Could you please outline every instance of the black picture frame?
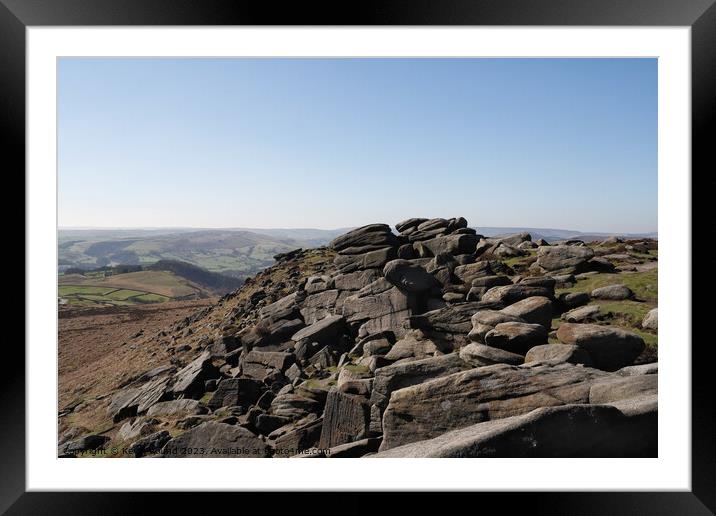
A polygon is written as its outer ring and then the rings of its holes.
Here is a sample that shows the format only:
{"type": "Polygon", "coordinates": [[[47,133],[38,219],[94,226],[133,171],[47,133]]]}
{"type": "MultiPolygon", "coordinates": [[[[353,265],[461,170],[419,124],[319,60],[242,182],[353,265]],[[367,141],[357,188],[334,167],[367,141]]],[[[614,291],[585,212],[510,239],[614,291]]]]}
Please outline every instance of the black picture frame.
{"type": "MultiPolygon", "coordinates": [[[[713,230],[713,216],[697,209],[706,205],[697,201],[716,185],[711,176],[716,169],[712,152],[716,103],[716,8],[713,0],[447,0],[363,0],[356,2],[295,2],[282,5],[267,1],[223,0],[0,0],[0,123],[4,126],[2,142],[6,176],[23,177],[25,162],[25,29],[32,26],[201,25],[426,25],[691,26],[692,62],[692,240],[713,230]]],[[[523,508],[538,514],[713,514],[716,510],[716,429],[711,379],[710,340],[697,342],[694,334],[692,356],[692,492],[501,493],[479,493],[480,507],[507,501],[511,510],[523,508]]],[[[4,446],[0,459],[0,511],[9,514],[87,514],[144,512],[159,495],[128,493],[26,493],[25,484],[25,356],[22,348],[7,340],[4,361],[7,365],[0,376],[0,441],[4,446]]],[[[187,505],[189,495],[193,501],[207,495],[175,493],[161,498],[163,513],[187,505]]],[[[697,303],[695,294],[691,301],[694,330],[708,320],[706,311],[711,303],[697,303]]],[[[371,510],[364,503],[354,500],[361,495],[347,493],[341,497],[341,510],[371,510]]],[[[315,512],[318,501],[293,493],[290,504],[300,512],[302,505],[315,512]]],[[[708,270],[708,255],[692,252],[692,271],[708,270]]],[[[424,497],[414,493],[401,509],[407,511],[424,505],[424,497]]],[[[712,292],[713,275],[699,284],[699,291],[712,292]]],[[[210,493],[212,504],[221,503],[222,497],[210,493]]]]}

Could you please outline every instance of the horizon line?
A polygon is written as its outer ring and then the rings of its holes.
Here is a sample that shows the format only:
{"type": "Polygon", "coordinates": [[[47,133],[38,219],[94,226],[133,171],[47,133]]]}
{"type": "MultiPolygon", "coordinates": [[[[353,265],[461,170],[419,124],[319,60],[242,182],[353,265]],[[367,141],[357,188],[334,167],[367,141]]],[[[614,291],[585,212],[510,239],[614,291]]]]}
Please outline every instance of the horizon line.
{"type": "MultiPolygon", "coordinates": [[[[182,229],[197,230],[300,230],[332,231],[345,230],[351,230],[363,226],[352,226],[328,228],[308,227],[259,227],[237,226],[61,226],[57,225],[57,230],[75,230],[79,231],[90,230],[103,230],[107,231],[112,230],[118,231],[127,230],[178,230],[182,229]]],[[[658,230],[646,231],[639,231],[619,232],[583,230],[561,228],[545,227],[517,226],[510,226],[470,225],[467,227],[476,228],[489,228],[511,230],[509,229],[519,230],[523,229],[560,231],[586,234],[607,235],[629,235],[658,234],[658,230]]],[[[392,228],[396,227],[392,224],[388,224],[392,228]]]]}

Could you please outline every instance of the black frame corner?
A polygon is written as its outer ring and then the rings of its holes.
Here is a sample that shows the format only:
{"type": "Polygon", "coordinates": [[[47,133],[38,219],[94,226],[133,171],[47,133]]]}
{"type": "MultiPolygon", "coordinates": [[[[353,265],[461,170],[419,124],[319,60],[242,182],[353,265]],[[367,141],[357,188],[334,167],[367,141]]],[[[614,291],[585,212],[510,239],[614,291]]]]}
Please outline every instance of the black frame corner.
{"type": "MultiPolygon", "coordinates": [[[[712,151],[716,109],[716,7],[713,0],[503,0],[447,0],[439,3],[428,0],[369,0],[348,3],[289,3],[279,6],[267,1],[262,3],[239,0],[0,0],[0,123],[4,125],[2,144],[8,170],[25,177],[25,29],[29,26],[170,25],[456,25],[691,26],[692,55],[692,239],[707,234],[713,216],[705,211],[705,198],[716,183],[711,177],[716,166],[712,151]]],[[[716,425],[712,397],[709,340],[697,342],[694,333],[692,355],[692,492],[479,494],[493,502],[504,502],[508,496],[511,507],[522,506],[534,513],[585,514],[712,514],[716,513],[716,425]]],[[[25,357],[21,348],[0,379],[0,404],[3,408],[0,441],[6,445],[0,461],[0,512],[11,514],[41,513],[80,514],[142,512],[160,495],[107,493],[25,493],[25,357]]],[[[214,505],[228,498],[214,494],[173,494],[160,500],[166,510],[185,507],[190,498],[214,505]]],[[[692,296],[692,322],[701,324],[708,319],[706,303],[696,303],[696,291],[692,296]]],[[[357,512],[365,495],[343,494],[339,503],[357,512]]],[[[692,253],[692,270],[707,271],[706,253],[692,253]]],[[[293,493],[293,505],[315,508],[315,498],[293,493]]],[[[404,505],[404,511],[423,506],[422,496],[414,493],[404,505]]],[[[269,502],[266,495],[259,501],[269,502]]]]}

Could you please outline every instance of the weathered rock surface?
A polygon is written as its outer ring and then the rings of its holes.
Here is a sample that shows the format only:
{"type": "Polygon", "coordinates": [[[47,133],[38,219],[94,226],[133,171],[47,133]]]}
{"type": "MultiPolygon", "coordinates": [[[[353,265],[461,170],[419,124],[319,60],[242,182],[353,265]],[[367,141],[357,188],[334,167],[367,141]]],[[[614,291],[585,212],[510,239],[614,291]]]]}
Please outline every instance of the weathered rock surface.
{"type": "Polygon", "coordinates": [[[548,298],[552,296],[552,292],[544,287],[536,287],[527,285],[518,284],[490,288],[482,297],[482,302],[489,303],[489,302],[498,303],[505,305],[509,305],[530,297],[539,296],[548,298]]]}
{"type": "Polygon", "coordinates": [[[276,457],[288,457],[293,456],[302,451],[317,446],[321,434],[323,419],[310,416],[298,421],[292,425],[288,425],[273,432],[269,437],[275,439],[274,450],[276,457]]]}
{"type": "Polygon", "coordinates": [[[420,243],[423,248],[428,250],[431,256],[437,256],[441,254],[460,255],[474,253],[479,239],[475,234],[459,234],[455,235],[440,236],[420,243]]]}
{"type": "Polygon", "coordinates": [[[405,336],[394,344],[386,354],[385,358],[392,361],[413,357],[420,359],[427,358],[434,355],[438,349],[435,343],[426,337],[419,331],[413,331],[405,336]]]}
{"type": "Polygon", "coordinates": [[[333,315],[320,320],[313,324],[302,329],[292,336],[292,340],[299,342],[305,340],[309,342],[315,342],[322,345],[329,344],[334,341],[345,330],[345,320],[343,316],[339,315],[333,315]]]}
{"type": "Polygon", "coordinates": [[[653,308],[655,309],[650,310],[644,318],[642,322],[642,328],[654,330],[658,330],[658,308],[653,308]]]}
{"type": "Polygon", "coordinates": [[[129,446],[128,451],[136,457],[143,457],[147,455],[152,455],[158,453],[162,448],[171,438],[169,432],[165,430],[147,436],[140,439],[129,446]]]}
{"type": "Polygon", "coordinates": [[[419,384],[428,380],[458,372],[471,367],[461,360],[457,353],[447,355],[394,364],[376,370],[370,402],[376,408],[371,411],[371,429],[380,434],[382,413],[389,401],[392,391],[419,384]]]}
{"type": "Polygon", "coordinates": [[[391,396],[383,418],[383,440],[381,451],[412,442],[433,438],[448,431],[480,422],[524,414],[540,407],[588,403],[591,385],[608,374],[594,369],[568,364],[541,364],[530,367],[499,364],[460,372],[394,391],[391,396]]]}
{"type": "Polygon", "coordinates": [[[354,230],[336,238],[329,244],[330,248],[341,254],[359,254],[391,246],[395,246],[399,243],[396,237],[391,231],[389,226],[385,224],[371,224],[354,230]]]}
{"type": "Polygon", "coordinates": [[[620,284],[612,285],[602,287],[595,289],[591,292],[591,297],[595,299],[616,300],[623,300],[632,298],[634,295],[632,291],[627,286],[620,284]]]}
{"type": "Polygon", "coordinates": [[[618,407],[603,405],[570,405],[538,408],[526,414],[477,424],[460,429],[447,432],[434,438],[391,448],[371,456],[371,458],[411,457],[438,458],[494,457],[646,457],[655,456],[657,452],[655,406],[645,407],[648,402],[640,400],[638,404],[621,411],[618,407]]]}
{"type": "Polygon", "coordinates": [[[567,293],[560,295],[559,300],[562,305],[565,309],[570,310],[587,304],[591,299],[588,293],[584,292],[575,292],[573,293],[567,293]]]}
{"type": "Polygon", "coordinates": [[[286,417],[292,420],[297,420],[307,416],[311,413],[320,413],[324,404],[311,397],[308,397],[305,392],[300,394],[291,393],[278,395],[272,402],[270,408],[270,413],[274,415],[286,417]]]}
{"type": "Polygon", "coordinates": [[[373,453],[378,451],[381,442],[381,438],[372,437],[340,445],[330,448],[326,454],[326,457],[331,458],[355,458],[362,457],[369,453],[373,453]]]}
{"type": "Polygon", "coordinates": [[[332,277],[327,275],[321,275],[319,276],[310,276],[307,280],[305,286],[305,290],[308,294],[312,294],[322,292],[333,288],[334,284],[334,281],[332,277]]]}
{"type": "Polygon", "coordinates": [[[242,373],[252,378],[258,378],[262,379],[268,372],[269,375],[272,371],[285,372],[295,361],[295,357],[292,353],[251,350],[241,359],[242,373]]]}
{"type": "MultiPolygon", "coordinates": [[[[204,382],[209,379],[216,378],[219,376],[219,372],[212,362],[210,353],[205,352],[181,370],[177,372],[171,390],[172,394],[176,397],[182,397],[198,399],[204,394],[204,382]]],[[[139,411],[141,414],[141,407],[139,411]]]]}
{"type": "Polygon", "coordinates": [[[552,317],[552,303],[549,298],[540,296],[534,296],[522,300],[510,305],[502,310],[503,313],[516,316],[528,323],[539,324],[545,327],[548,331],[550,329],[552,317]]]}
{"type": "Polygon", "coordinates": [[[645,348],[645,344],[642,338],[635,334],[619,328],[590,324],[562,323],[557,331],[557,337],[562,343],[578,345],[588,351],[596,367],[603,370],[612,371],[632,364],[645,348]]]}
{"type": "Polygon", "coordinates": [[[141,417],[128,421],[121,426],[116,437],[120,441],[130,441],[143,436],[146,436],[155,432],[156,426],[159,421],[152,418],[149,419],[141,417]]]}
{"type": "Polygon", "coordinates": [[[200,405],[199,401],[190,399],[182,399],[180,400],[173,400],[157,403],[150,407],[146,414],[149,416],[159,416],[172,417],[196,414],[203,414],[209,411],[204,406],[200,405]]]}
{"type": "Polygon", "coordinates": [[[536,346],[547,342],[547,331],[543,325],[517,322],[508,322],[499,324],[485,335],[485,344],[508,352],[522,355],[526,354],[528,350],[536,346]]]}
{"type": "Polygon", "coordinates": [[[335,288],[310,295],[306,298],[300,310],[300,314],[307,325],[311,325],[322,319],[335,314],[337,305],[341,292],[335,288]]]}
{"type": "Polygon", "coordinates": [[[584,349],[576,345],[560,344],[547,344],[534,347],[529,350],[525,356],[524,363],[537,362],[563,363],[582,364],[589,367],[593,366],[592,360],[588,352],[584,349]]]}
{"type": "Polygon", "coordinates": [[[622,376],[636,376],[650,374],[658,374],[658,363],[654,362],[654,363],[643,364],[641,365],[629,366],[619,369],[616,373],[622,376]]]}
{"type": "Polygon", "coordinates": [[[472,343],[461,348],[459,352],[460,358],[465,362],[475,367],[479,367],[502,363],[513,365],[520,365],[527,359],[521,355],[490,346],[474,343],[472,343]]]}
{"type": "Polygon", "coordinates": [[[341,291],[358,291],[366,287],[376,281],[382,278],[382,271],[375,269],[368,269],[350,273],[335,275],[334,282],[335,288],[341,291]]]}
{"type": "Polygon", "coordinates": [[[306,295],[305,291],[298,291],[285,296],[275,302],[261,308],[258,313],[261,319],[269,320],[292,319],[298,313],[299,303],[305,299],[306,295]]]}
{"type": "Polygon", "coordinates": [[[322,430],[319,444],[319,448],[329,448],[368,437],[368,433],[370,422],[370,403],[365,397],[346,393],[331,389],[327,396],[322,430]]]}
{"type": "Polygon", "coordinates": [[[387,263],[382,272],[387,280],[401,291],[410,294],[419,294],[428,292],[433,289],[439,289],[440,285],[436,278],[430,274],[422,267],[411,262],[411,261],[398,259],[387,263]]]}
{"type": "Polygon", "coordinates": [[[483,302],[469,302],[465,303],[459,303],[450,305],[446,307],[410,317],[410,327],[432,332],[459,334],[467,334],[470,330],[472,326],[472,317],[479,310],[499,305],[491,304],[483,302]]]}
{"type": "Polygon", "coordinates": [[[478,261],[473,263],[457,266],[453,271],[455,276],[462,282],[471,286],[476,279],[495,275],[490,265],[489,261],[478,261]]]}
{"type": "Polygon", "coordinates": [[[622,400],[649,395],[654,395],[658,394],[658,374],[641,375],[611,378],[602,382],[596,383],[591,387],[589,397],[589,402],[593,404],[598,404],[616,402],[622,400]]]}
{"type": "Polygon", "coordinates": [[[584,246],[560,245],[554,245],[552,246],[543,246],[538,248],[537,253],[537,265],[548,271],[554,271],[569,268],[573,268],[585,263],[594,257],[594,253],[591,248],[584,246]]]}
{"type": "Polygon", "coordinates": [[[471,318],[471,329],[468,335],[469,339],[475,342],[481,343],[485,343],[485,336],[499,324],[509,322],[526,322],[516,316],[504,313],[503,311],[491,310],[487,309],[485,310],[478,310],[471,318]]]}
{"type": "Polygon", "coordinates": [[[161,450],[161,456],[175,458],[185,457],[200,458],[219,458],[223,457],[240,458],[257,458],[270,456],[270,447],[251,432],[243,427],[216,422],[206,422],[191,429],[167,442],[161,450]]]}
{"type": "Polygon", "coordinates": [[[125,388],[116,393],[111,399],[107,409],[107,414],[116,422],[129,417],[144,413],[154,404],[167,398],[168,394],[167,391],[170,379],[167,377],[160,377],[152,380],[139,387],[133,387],[125,388]]]}
{"type": "Polygon", "coordinates": [[[418,226],[424,222],[425,222],[429,219],[423,218],[410,218],[405,220],[404,220],[395,224],[395,228],[399,233],[403,233],[412,229],[417,229],[418,226]]]}
{"type": "Polygon", "coordinates": [[[106,436],[92,434],[94,435],[88,435],[76,440],[68,442],[61,446],[59,451],[59,455],[73,455],[102,448],[106,443],[110,441],[110,438],[106,436]]]}
{"type": "Polygon", "coordinates": [[[384,331],[391,331],[397,336],[401,336],[406,332],[405,323],[412,312],[413,305],[407,296],[385,280],[381,279],[369,285],[354,295],[347,298],[344,303],[342,312],[349,325],[356,328],[365,324],[364,334],[369,334],[384,331]]]}
{"type": "Polygon", "coordinates": [[[220,381],[216,390],[207,404],[212,410],[227,406],[238,406],[247,407],[253,404],[257,401],[263,390],[263,384],[256,380],[248,378],[227,378],[220,381]]]}
{"type": "Polygon", "coordinates": [[[576,308],[562,314],[561,319],[567,322],[574,323],[580,323],[594,321],[600,318],[600,305],[588,305],[576,308]]]}

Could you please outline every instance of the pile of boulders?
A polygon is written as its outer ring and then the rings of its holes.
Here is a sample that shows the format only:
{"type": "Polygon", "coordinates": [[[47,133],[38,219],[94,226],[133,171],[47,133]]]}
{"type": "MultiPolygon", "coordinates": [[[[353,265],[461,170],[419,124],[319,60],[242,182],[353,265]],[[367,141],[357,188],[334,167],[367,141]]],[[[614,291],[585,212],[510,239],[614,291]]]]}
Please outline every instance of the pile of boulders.
{"type": "MultiPolygon", "coordinates": [[[[590,299],[631,300],[634,294],[623,285],[557,295],[554,289],[575,284],[575,275],[615,269],[580,241],[550,245],[525,233],[490,239],[477,234],[462,217],[447,219],[410,218],[395,225],[395,234],[387,224],[372,224],[351,231],[329,243],[334,263],[305,278],[293,266],[311,255],[301,250],[278,257],[294,287],[276,286],[263,274],[264,286],[235,308],[212,340],[201,343],[193,360],[152,371],[108,397],[107,414],[119,428],[116,439],[129,443],[134,456],[316,457],[405,456],[444,457],[499,456],[652,456],[656,455],[657,367],[632,366],[646,347],[638,334],[603,324],[590,299]],[[516,274],[503,261],[515,257],[535,257],[527,274],[516,274]],[[554,333],[551,322],[561,315],[562,322],[554,333]]],[[[106,442],[98,435],[61,443],[63,457],[106,442]]],[[[656,311],[643,320],[643,328],[656,328],[656,311]]],[[[196,322],[189,320],[173,329],[184,332],[196,322]]]]}

